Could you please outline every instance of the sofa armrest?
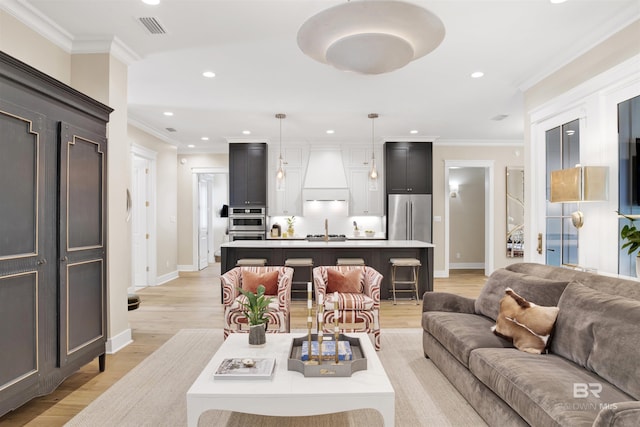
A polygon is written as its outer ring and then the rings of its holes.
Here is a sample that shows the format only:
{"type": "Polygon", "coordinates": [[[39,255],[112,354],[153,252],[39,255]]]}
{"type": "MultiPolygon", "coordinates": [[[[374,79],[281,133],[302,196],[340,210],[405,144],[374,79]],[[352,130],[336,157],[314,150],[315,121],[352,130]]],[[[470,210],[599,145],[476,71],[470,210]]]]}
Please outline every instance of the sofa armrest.
{"type": "Polygon", "coordinates": [[[448,293],[440,292],[426,292],[423,296],[423,312],[430,311],[458,312],[463,313],[475,314],[474,303],[474,299],[448,293]]]}
{"type": "Polygon", "coordinates": [[[640,425],[640,401],[628,401],[609,405],[600,411],[594,422],[593,427],[630,427],[640,425]]]}

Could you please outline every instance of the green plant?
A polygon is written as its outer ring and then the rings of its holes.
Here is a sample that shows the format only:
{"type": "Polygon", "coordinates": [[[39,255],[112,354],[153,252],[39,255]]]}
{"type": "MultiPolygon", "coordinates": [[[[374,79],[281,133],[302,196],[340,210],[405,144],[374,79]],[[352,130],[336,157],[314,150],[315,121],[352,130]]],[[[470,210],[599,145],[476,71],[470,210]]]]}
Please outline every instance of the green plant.
{"type": "Polygon", "coordinates": [[[267,323],[267,319],[265,315],[269,310],[269,305],[273,298],[264,295],[266,289],[264,285],[258,285],[256,294],[238,287],[239,292],[246,297],[246,301],[241,303],[243,312],[247,318],[250,325],[258,325],[267,323]]]}
{"type": "Polygon", "coordinates": [[[621,249],[627,249],[629,255],[630,255],[640,248],[640,230],[637,229],[634,223],[635,219],[620,213],[619,214],[630,220],[631,224],[627,224],[621,229],[620,234],[621,238],[626,241],[621,247],[621,249]]]}
{"type": "Polygon", "coordinates": [[[295,223],[295,216],[291,216],[291,217],[286,218],[287,225],[289,229],[292,229],[295,223]]]}

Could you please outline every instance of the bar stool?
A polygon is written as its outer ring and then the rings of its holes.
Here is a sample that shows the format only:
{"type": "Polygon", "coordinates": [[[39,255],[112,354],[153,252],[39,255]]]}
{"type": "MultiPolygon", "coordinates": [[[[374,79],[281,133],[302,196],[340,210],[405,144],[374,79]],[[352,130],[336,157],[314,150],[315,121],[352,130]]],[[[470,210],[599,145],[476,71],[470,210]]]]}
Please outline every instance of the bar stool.
{"type": "Polygon", "coordinates": [[[267,259],[255,258],[246,258],[242,259],[238,259],[236,263],[236,266],[266,266],[267,262],[267,259]]]}
{"type": "Polygon", "coordinates": [[[394,301],[393,304],[396,305],[396,292],[408,292],[412,293],[415,292],[416,301],[416,305],[419,304],[418,285],[418,274],[421,264],[419,260],[414,258],[391,258],[390,262],[392,269],[391,280],[393,297],[394,301]],[[396,280],[396,269],[400,267],[410,267],[412,272],[412,280],[396,280]],[[408,284],[413,285],[413,289],[396,289],[396,284],[408,284]]]}
{"type": "Polygon", "coordinates": [[[292,287],[292,292],[302,292],[306,293],[307,289],[306,284],[313,281],[313,268],[314,266],[313,259],[309,258],[289,258],[285,260],[285,266],[294,268],[294,279],[295,277],[295,269],[304,267],[309,268],[309,274],[308,279],[304,280],[292,281],[293,286],[295,284],[302,284],[305,286],[301,289],[294,289],[292,285],[292,287]]]}
{"type": "Polygon", "coordinates": [[[338,257],[336,266],[365,266],[365,262],[364,259],[360,258],[339,258],[338,257]]]}

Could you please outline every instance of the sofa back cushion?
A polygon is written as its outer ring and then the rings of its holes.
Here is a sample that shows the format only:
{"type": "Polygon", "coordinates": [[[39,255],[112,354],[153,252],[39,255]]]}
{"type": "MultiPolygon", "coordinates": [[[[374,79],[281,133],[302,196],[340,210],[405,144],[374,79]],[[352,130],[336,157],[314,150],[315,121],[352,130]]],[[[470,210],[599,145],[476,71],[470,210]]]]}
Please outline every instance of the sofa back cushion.
{"type": "Polygon", "coordinates": [[[559,311],[554,334],[550,347],[551,351],[580,365],[596,373],[636,399],[640,399],[640,364],[638,360],[638,351],[640,347],[640,301],[597,291],[574,281],[567,286],[558,304],[559,311]]]}
{"type": "Polygon", "coordinates": [[[541,306],[557,306],[559,300],[562,293],[568,282],[567,281],[546,279],[511,271],[504,269],[498,269],[491,275],[482,289],[480,295],[475,301],[474,305],[476,314],[481,314],[495,320],[497,319],[499,313],[500,301],[504,296],[506,288],[510,288],[519,295],[529,301],[541,306]]]}

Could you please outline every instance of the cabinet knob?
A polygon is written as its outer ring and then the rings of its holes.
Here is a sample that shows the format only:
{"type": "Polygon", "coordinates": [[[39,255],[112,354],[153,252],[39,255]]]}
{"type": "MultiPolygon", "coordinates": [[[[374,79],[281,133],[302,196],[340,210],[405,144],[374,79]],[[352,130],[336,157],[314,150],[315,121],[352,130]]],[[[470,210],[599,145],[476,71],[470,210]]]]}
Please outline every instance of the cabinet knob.
{"type": "Polygon", "coordinates": [[[41,259],[37,260],[36,264],[39,265],[43,265],[47,263],[47,260],[45,259],[41,259]]]}
{"type": "Polygon", "coordinates": [[[61,262],[66,262],[68,261],[68,257],[66,256],[64,256],[61,260],[61,262]]]}

